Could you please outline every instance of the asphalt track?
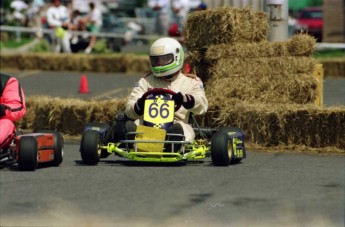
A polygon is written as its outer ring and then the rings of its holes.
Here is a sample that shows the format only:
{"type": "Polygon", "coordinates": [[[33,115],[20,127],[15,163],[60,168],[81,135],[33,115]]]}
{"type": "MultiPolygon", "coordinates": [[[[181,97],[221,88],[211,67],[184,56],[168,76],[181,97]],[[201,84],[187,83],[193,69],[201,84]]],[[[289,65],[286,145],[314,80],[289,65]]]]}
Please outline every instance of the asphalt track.
{"type": "MultiPolygon", "coordinates": [[[[240,164],[227,167],[214,167],[209,157],[201,162],[193,162],[181,165],[138,164],[113,156],[101,161],[98,166],[83,166],[79,152],[79,141],[66,141],[64,152],[64,161],[60,167],[42,167],[33,172],[20,172],[16,168],[0,169],[0,226],[156,226],[344,226],[344,190],[345,156],[333,155],[290,153],[269,153],[248,151],[248,156],[240,164]]],[[[81,73],[25,71],[27,72],[10,72],[18,77],[24,88],[27,96],[44,95],[90,99],[101,99],[125,96],[141,75],[85,73],[88,79],[90,94],[78,94],[81,73]]],[[[324,83],[324,101],[326,106],[345,105],[345,79],[326,79],[324,83]]]]}

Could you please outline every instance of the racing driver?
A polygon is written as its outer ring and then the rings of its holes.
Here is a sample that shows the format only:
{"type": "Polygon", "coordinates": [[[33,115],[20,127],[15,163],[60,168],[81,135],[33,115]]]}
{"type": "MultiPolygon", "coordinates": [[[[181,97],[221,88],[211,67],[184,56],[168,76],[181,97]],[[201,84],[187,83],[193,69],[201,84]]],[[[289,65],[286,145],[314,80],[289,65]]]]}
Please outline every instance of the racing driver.
{"type": "Polygon", "coordinates": [[[25,97],[22,89],[17,79],[13,77],[0,73],[0,149],[7,147],[12,140],[15,135],[15,130],[16,128],[14,122],[19,120],[24,117],[26,112],[25,97]]]}
{"type": "MultiPolygon", "coordinates": [[[[184,75],[181,71],[184,61],[184,52],[182,46],[176,39],[165,37],[157,40],[153,43],[150,49],[150,62],[151,72],[145,76],[141,78],[132,91],[128,99],[126,106],[125,114],[132,119],[140,119],[143,114],[145,101],[142,97],[144,93],[153,88],[161,88],[168,89],[176,93],[172,98],[175,102],[176,105],[182,105],[180,109],[175,114],[174,124],[167,129],[167,133],[181,134],[185,136],[185,140],[192,142],[195,136],[192,126],[188,124],[190,114],[200,115],[206,113],[208,106],[208,102],[205,93],[203,83],[200,78],[195,75],[188,74],[184,75]]],[[[129,129],[126,123],[127,131],[133,131],[129,129]]]]}

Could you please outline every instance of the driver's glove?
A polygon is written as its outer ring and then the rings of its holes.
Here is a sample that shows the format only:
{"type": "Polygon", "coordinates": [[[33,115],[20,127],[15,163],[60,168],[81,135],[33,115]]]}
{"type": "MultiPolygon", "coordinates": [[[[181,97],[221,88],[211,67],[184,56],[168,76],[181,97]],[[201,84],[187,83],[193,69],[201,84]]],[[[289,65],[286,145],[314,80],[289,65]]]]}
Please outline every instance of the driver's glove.
{"type": "Polygon", "coordinates": [[[182,94],[180,91],[172,96],[173,101],[174,100],[176,105],[184,105],[182,106],[186,109],[190,109],[193,108],[195,104],[195,100],[193,96],[189,94],[182,94]]]}
{"type": "Polygon", "coordinates": [[[134,111],[135,109],[136,114],[141,115],[143,115],[144,110],[144,106],[145,100],[143,98],[139,98],[135,104],[134,107],[134,111]]]}
{"type": "Polygon", "coordinates": [[[0,117],[1,117],[5,116],[6,112],[5,114],[6,106],[4,104],[0,104],[0,117]]]}

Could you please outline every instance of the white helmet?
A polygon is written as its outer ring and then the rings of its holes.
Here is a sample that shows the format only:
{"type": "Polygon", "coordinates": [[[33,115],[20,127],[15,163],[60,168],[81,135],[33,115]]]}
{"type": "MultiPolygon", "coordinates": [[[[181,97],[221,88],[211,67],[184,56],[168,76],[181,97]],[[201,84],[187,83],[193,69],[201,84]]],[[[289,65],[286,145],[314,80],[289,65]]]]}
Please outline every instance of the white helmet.
{"type": "Polygon", "coordinates": [[[155,41],[152,45],[150,49],[150,58],[151,70],[153,74],[157,77],[165,77],[173,74],[180,70],[183,66],[184,56],[184,52],[182,47],[180,43],[176,40],[172,38],[166,37],[165,38],[161,38],[155,41]]]}

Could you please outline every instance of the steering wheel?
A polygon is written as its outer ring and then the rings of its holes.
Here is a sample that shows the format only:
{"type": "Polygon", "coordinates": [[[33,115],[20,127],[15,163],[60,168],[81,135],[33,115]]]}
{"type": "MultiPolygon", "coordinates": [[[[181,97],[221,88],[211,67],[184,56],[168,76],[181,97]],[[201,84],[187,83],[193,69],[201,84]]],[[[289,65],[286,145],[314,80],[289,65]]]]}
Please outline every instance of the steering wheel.
{"type": "MultiPolygon", "coordinates": [[[[149,90],[143,94],[142,98],[145,100],[149,95],[164,94],[168,94],[173,95],[177,94],[173,91],[168,89],[162,88],[155,88],[150,90],[149,90]]],[[[179,110],[181,108],[181,104],[176,104],[175,102],[175,112],[179,110]]]]}

